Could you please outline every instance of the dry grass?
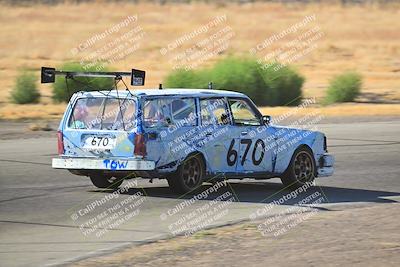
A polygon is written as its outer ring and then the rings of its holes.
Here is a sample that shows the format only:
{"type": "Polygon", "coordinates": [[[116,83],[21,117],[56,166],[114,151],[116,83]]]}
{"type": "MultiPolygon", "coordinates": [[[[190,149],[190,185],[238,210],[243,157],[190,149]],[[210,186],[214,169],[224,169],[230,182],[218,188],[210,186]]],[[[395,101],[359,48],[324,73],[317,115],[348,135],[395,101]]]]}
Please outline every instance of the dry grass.
{"type": "Polygon", "coordinates": [[[11,119],[57,119],[61,118],[65,110],[65,105],[61,104],[34,104],[24,105],[8,104],[4,104],[0,109],[0,118],[11,119]]]}
{"type": "MultiPolygon", "coordinates": [[[[316,14],[316,21],[311,24],[321,26],[324,36],[317,42],[318,48],[295,63],[296,67],[307,79],[304,88],[306,97],[322,97],[330,78],[339,72],[352,69],[360,71],[364,78],[364,100],[388,101],[400,99],[400,31],[400,11],[399,6],[380,7],[376,6],[352,6],[344,8],[340,6],[324,4],[296,5],[286,5],[270,3],[261,3],[240,5],[232,4],[223,5],[203,4],[180,5],[176,4],[160,5],[143,3],[138,5],[128,4],[121,5],[92,3],[92,4],[22,7],[0,6],[0,28],[1,34],[0,49],[0,117],[5,118],[15,118],[21,115],[26,117],[47,116],[51,113],[62,112],[63,107],[56,105],[50,105],[51,85],[40,85],[40,91],[44,96],[41,102],[47,106],[31,106],[22,108],[10,106],[8,98],[18,69],[25,67],[37,70],[42,66],[58,66],[66,60],[79,60],[82,55],[73,56],[70,50],[94,35],[103,32],[129,15],[138,15],[138,25],[142,26],[146,34],[140,45],[139,50],[125,58],[114,63],[110,67],[116,70],[128,70],[132,67],[148,70],[146,87],[157,87],[171,68],[170,57],[162,56],[158,50],[185,33],[189,33],[218,15],[227,14],[227,23],[235,33],[228,50],[206,62],[207,65],[227,54],[248,54],[248,50],[266,38],[287,28],[307,15],[316,14]]],[[[176,50],[181,52],[190,47],[200,38],[195,38],[176,50]]],[[[122,33],[112,35],[98,43],[98,49],[122,33]]],[[[270,49],[281,47],[283,42],[276,42],[270,49]]]]}
{"type": "Polygon", "coordinates": [[[332,117],[360,116],[396,116],[400,115],[400,104],[360,104],[348,103],[322,107],[309,107],[302,109],[298,109],[295,113],[291,112],[297,108],[291,107],[264,107],[259,110],[264,114],[274,116],[278,116],[287,113],[293,114],[295,116],[305,116],[312,113],[319,114],[323,116],[332,117]]]}

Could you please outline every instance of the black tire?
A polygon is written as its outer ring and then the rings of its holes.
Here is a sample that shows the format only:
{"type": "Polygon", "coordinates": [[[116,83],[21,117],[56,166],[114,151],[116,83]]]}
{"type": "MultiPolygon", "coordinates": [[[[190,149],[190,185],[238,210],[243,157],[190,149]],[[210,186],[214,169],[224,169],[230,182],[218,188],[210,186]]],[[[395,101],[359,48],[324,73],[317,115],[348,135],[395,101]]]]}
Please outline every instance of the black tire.
{"type": "Polygon", "coordinates": [[[105,188],[112,189],[116,189],[122,184],[124,179],[113,177],[109,175],[99,174],[92,174],[89,176],[94,186],[95,186],[98,188],[107,189],[105,188]]]}
{"type": "Polygon", "coordinates": [[[287,187],[295,189],[302,186],[306,183],[313,182],[316,176],[316,165],[313,153],[308,147],[302,146],[295,150],[289,165],[285,173],[281,176],[281,180],[283,184],[287,187]]]}
{"type": "Polygon", "coordinates": [[[179,166],[177,171],[174,175],[170,175],[167,179],[170,188],[173,192],[181,194],[189,192],[196,189],[202,184],[205,171],[205,165],[203,159],[199,154],[190,156],[179,166]]]}

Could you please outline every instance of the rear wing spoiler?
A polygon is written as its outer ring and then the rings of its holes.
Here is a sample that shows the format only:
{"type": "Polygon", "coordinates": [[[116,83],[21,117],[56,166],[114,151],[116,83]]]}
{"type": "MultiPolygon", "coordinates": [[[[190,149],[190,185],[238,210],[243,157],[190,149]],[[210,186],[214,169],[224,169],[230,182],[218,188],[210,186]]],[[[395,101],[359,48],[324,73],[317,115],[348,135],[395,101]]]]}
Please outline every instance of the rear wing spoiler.
{"type": "Polygon", "coordinates": [[[55,83],[55,76],[58,75],[65,76],[65,78],[84,77],[101,77],[118,79],[122,79],[122,77],[131,77],[131,86],[143,86],[145,81],[145,71],[134,69],[130,72],[76,72],[57,70],[55,68],[45,67],[41,67],[41,83],[55,83]]]}

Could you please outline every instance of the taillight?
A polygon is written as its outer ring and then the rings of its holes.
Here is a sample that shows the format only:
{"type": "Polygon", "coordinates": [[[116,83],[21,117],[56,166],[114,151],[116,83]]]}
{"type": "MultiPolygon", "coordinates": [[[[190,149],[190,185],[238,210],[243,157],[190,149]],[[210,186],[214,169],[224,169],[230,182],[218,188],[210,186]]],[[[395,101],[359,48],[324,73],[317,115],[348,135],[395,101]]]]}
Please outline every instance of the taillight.
{"type": "Polygon", "coordinates": [[[57,146],[58,144],[58,154],[60,155],[64,154],[64,148],[63,139],[63,135],[62,131],[58,131],[57,133],[58,141],[57,146]]]}
{"type": "Polygon", "coordinates": [[[135,135],[134,144],[134,154],[137,156],[142,156],[142,157],[146,156],[146,151],[145,138],[144,134],[137,134],[135,135]]]}

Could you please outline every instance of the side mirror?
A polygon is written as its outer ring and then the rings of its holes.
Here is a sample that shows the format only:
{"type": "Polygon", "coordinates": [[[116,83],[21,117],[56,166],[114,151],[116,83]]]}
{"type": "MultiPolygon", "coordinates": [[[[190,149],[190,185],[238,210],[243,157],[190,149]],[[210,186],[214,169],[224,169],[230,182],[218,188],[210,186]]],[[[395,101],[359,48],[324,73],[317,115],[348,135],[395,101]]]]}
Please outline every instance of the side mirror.
{"type": "Polygon", "coordinates": [[[271,122],[271,116],[267,115],[263,115],[265,116],[262,116],[262,120],[265,125],[269,125],[271,122]]]}

